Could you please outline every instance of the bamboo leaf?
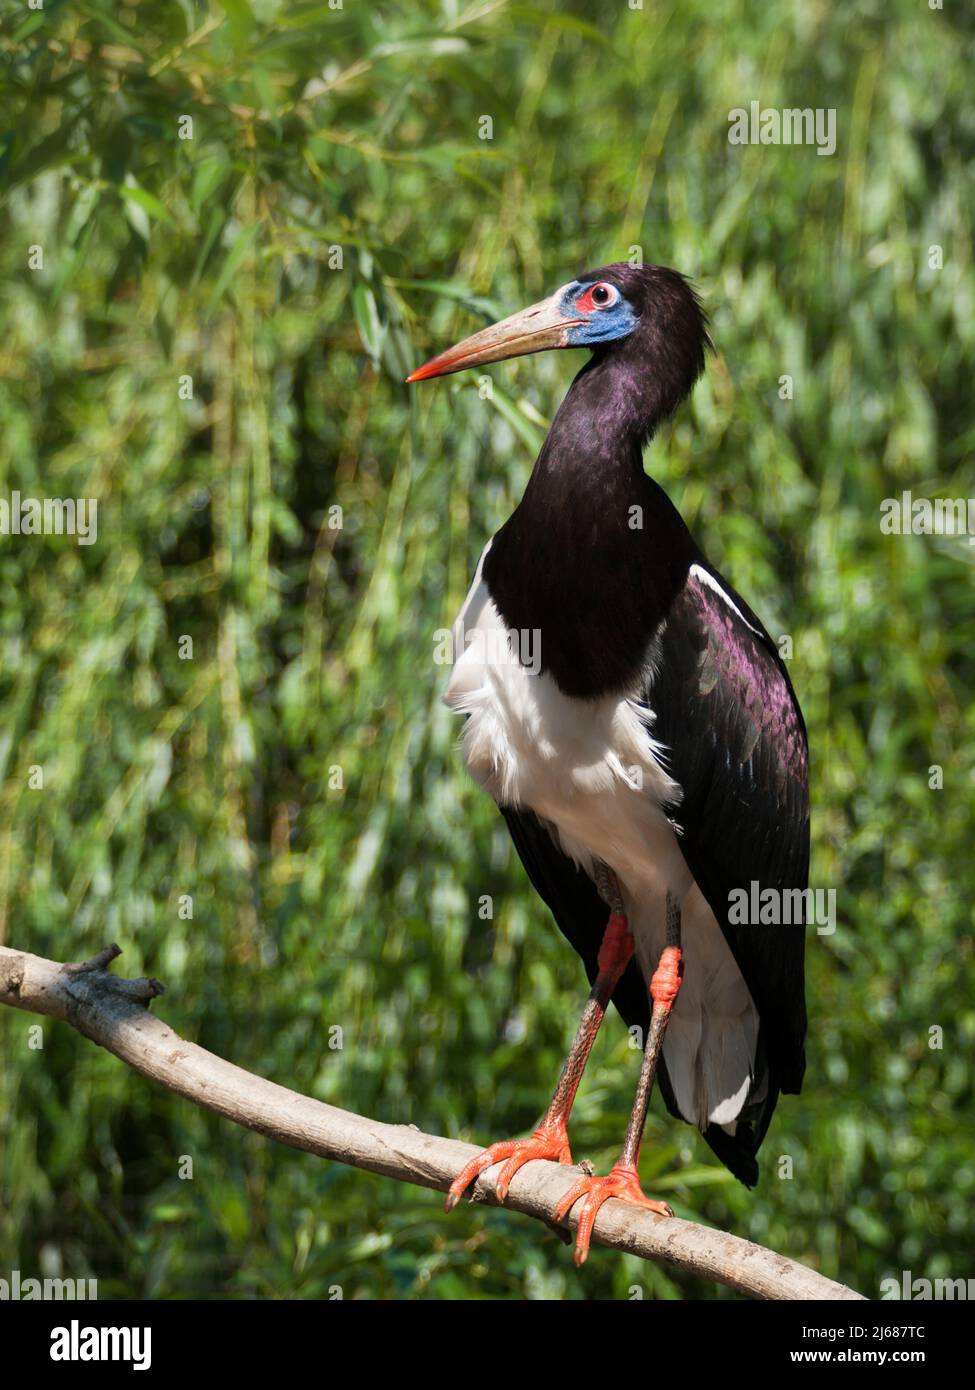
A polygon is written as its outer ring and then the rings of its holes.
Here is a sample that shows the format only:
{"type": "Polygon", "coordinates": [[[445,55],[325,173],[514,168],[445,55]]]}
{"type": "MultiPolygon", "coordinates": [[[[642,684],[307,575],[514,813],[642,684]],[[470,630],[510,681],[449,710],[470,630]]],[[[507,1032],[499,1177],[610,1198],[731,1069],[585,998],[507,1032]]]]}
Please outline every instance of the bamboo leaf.
{"type": "Polygon", "coordinates": [[[248,252],[253,245],[262,227],[261,222],[255,222],[240,228],[225,260],[208,300],[208,309],[211,313],[219,303],[248,252]]]}
{"type": "Polygon", "coordinates": [[[128,173],[125,182],[117,186],[118,193],[129,206],[130,220],[146,241],[149,234],[149,219],[161,222],[172,228],[176,228],[176,223],[169,212],[157,197],[137,184],[133,175],[128,173]],[[132,212],[133,207],[139,209],[144,216],[140,218],[132,212]]]}
{"type": "Polygon", "coordinates": [[[378,362],[382,346],[383,330],[374,292],[370,286],[360,282],[353,294],[353,307],[355,320],[363,347],[374,363],[378,362]]]}

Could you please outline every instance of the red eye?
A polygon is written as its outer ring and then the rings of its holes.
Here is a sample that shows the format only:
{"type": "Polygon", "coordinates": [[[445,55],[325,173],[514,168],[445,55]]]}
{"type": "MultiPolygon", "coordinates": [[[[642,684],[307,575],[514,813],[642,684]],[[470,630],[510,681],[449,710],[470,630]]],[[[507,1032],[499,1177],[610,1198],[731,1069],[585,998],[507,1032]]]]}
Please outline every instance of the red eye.
{"type": "Polygon", "coordinates": [[[576,310],[583,313],[588,313],[614,305],[620,296],[614,286],[604,282],[600,282],[589,287],[586,291],[575,303],[576,310]]]}

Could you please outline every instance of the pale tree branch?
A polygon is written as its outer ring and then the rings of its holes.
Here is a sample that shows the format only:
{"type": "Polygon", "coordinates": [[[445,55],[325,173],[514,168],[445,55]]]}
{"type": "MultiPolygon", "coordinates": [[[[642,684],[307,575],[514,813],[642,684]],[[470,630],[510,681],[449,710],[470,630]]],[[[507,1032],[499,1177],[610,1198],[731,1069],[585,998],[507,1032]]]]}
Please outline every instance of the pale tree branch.
{"type": "MultiPolygon", "coordinates": [[[[289,1146],[392,1178],[443,1191],[477,1149],[472,1145],[420,1132],[414,1127],[380,1123],[306,1097],[238,1067],[180,1037],[148,1010],[149,1001],[163,991],[155,979],[124,980],[106,969],[120,951],[112,945],[82,964],[66,965],[0,946],[0,1003],[64,1021],[151,1080],[202,1107],[289,1146]]],[[[790,1259],[731,1234],[675,1218],[664,1218],[619,1200],[606,1203],[597,1215],[594,1242],[716,1281],[754,1298],[780,1300],[855,1300],[861,1295],[790,1259]]],[[[578,1178],[578,1170],[546,1161],[533,1161],[520,1170],[511,1185],[505,1206],[546,1222],[557,1201],[578,1178]]],[[[482,1174],[474,1189],[475,1200],[493,1202],[497,1166],[482,1174]]],[[[574,1230],[576,1216],[571,1212],[565,1225],[574,1230]]]]}

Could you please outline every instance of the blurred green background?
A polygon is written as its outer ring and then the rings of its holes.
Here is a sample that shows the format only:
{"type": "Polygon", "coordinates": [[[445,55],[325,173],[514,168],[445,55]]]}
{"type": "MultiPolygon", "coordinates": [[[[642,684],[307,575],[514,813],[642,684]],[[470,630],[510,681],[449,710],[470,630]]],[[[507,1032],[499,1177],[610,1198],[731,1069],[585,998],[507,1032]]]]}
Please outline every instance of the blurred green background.
{"type": "MultiPolygon", "coordinates": [[[[879,503],[894,493],[975,497],[972,18],[916,0],[693,0],[610,5],[402,0],[57,3],[3,2],[0,50],[0,495],[97,497],[98,541],[0,536],[0,943],[76,960],[117,939],[123,974],[157,974],[169,988],[157,1011],[193,1040],[286,1085],[371,1116],[483,1142],[529,1130],[545,1106],[586,989],[580,964],[531,892],[496,810],[463,774],[432,635],[454,617],[482,545],[518,501],[540,438],[582,355],[552,354],[493,368],[494,399],[481,399],[474,375],[408,390],[402,376],[436,349],[632,248],[698,278],[719,350],[692,399],[647,458],[710,555],[793,650],[790,668],[811,730],[815,886],[837,889],[838,930],[809,938],[810,1058],[805,1095],[780,1104],[754,1194],[733,1182],[692,1130],[652,1109],[642,1167],[647,1191],[878,1296],[882,1277],[970,1275],[975,1156],[972,1136],[975,549],[965,539],[882,536],[879,503]],[[838,150],[728,145],[728,111],[750,104],[836,108],[838,150]]],[[[446,1219],[439,1196],[287,1151],[170,1098],[61,1025],[44,1023],[42,1051],[28,1047],[29,1016],[0,1010],[0,1274],[97,1276],[101,1296],[252,1296],[410,1298],[732,1297],[728,1291],[600,1250],[580,1274],[554,1234],[518,1215],[462,1208],[446,1219]]],[[[639,1066],[615,1013],[598,1044],[572,1119],[573,1151],[605,1169],[616,1158],[639,1066]]]]}

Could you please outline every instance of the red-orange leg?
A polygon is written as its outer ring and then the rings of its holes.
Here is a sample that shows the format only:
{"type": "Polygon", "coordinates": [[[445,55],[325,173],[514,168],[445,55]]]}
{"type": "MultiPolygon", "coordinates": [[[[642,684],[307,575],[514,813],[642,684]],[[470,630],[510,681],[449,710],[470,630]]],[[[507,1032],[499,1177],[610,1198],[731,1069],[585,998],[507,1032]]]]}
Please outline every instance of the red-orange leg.
{"type": "Polygon", "coordinates": [[[668,893],[667,945],[662,953],[650,985],[652,1004],[651,1018],[637,1090],[620,1159],[606,1177],[584,1176],[565,1194],[556,1207],[555,1219],[561,1222],[579,1198],[585,1198],[578,1222],[574,1260],[578,1267],[586,1261],[596,1216],[604,1202],[614,1197],[630,1201],[665,1216],[672,1216],[673,1212],[667,1203],[646,1198],[640,1186],[638,1172],[639,1153],[652,1089],[667,1024],[680,987],[682,964],[680,942],[680,910],[668,893]]]}
{"type": "Polygon", "coordinates": [[[567,1133],[567,1122],[584,1069],[613,992],[633,954],[634,945],[625,914],[614,911],[609,918],[597,961],[597,975],[582,1015],[578,1029],[552,1100],[540,1125],[527,1140],[504,1141],[491,1145],[468,1162],[451,1185],[445,1203],[445,1210],[450,1212],[457,1204],[466,1190],[482,1171],[500,1161],[507,1160],[496,1185],[496,1196],[501,1203],[505,1200],[511,1180],[522,1165],[533,1159],[553,1159],[564,1164],[572,1164],[567,1133]]]}

